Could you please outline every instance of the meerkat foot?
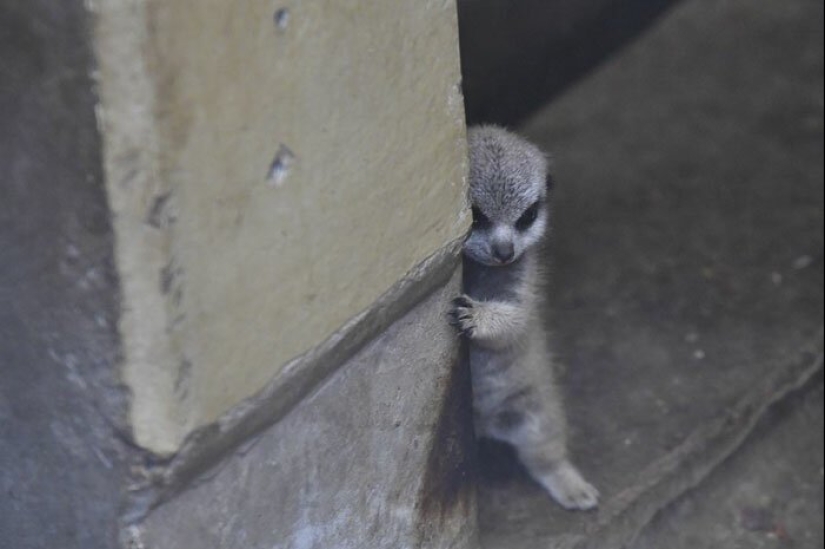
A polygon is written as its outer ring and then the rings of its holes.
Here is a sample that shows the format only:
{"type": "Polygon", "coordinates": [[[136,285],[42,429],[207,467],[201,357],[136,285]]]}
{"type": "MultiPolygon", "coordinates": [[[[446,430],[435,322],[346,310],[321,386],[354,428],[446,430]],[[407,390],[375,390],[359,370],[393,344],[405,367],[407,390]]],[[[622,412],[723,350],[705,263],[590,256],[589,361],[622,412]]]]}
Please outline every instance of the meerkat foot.
{"type": "Polygon", "coordinates": [[[472,299],[465,295],[461,295],[452,301],[453,307],[449,314],[450,322],[458,331],[469,338],[473,337],[477,328],[477,324],[475,316],[475,303],[472,299]]]}
{"type": "Polygon", "coordinates": [[[553,471],[540,475],[537,479],[540,483],[561,506],[569,510],[590,510],[597,507],[600,495],[598,490],[584,479],[575,467],[568,462],[553,471]]]}

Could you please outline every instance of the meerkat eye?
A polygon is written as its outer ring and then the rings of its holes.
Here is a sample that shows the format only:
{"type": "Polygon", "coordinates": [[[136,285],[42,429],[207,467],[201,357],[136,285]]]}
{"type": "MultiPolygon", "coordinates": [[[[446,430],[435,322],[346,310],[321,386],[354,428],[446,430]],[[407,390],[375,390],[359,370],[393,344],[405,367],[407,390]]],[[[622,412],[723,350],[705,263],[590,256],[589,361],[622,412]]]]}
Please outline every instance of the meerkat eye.
{"type": "Polygon", "coordinates": [[[492,224],[488,218],[481,212],[479,208],[472,206],[473,228],[480,229],[485,229],[491,226],[492,224]]]}
{"type": "Polygon", "coordinates": [[[520,231],[524,231],[531,227],[537,218],[539,213],[540,203],[537,201],[530,206],[520,217],[516,222],[516,228],[520,231]]]}

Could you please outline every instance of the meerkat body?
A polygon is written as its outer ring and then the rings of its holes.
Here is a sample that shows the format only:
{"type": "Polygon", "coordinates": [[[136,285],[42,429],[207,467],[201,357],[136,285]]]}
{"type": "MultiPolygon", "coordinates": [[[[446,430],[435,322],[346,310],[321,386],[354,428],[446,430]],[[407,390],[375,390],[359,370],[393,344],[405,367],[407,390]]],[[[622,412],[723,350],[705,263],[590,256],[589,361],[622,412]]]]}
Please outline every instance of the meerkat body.
{"type": "Polygon", "coordinates": [[[464,246],[464,294],[455,300],[451,314],[453,323],[470,340],[470,357],[473,385],[473,399],[477,434],[509,443],[515,447],[522,462],[536,481],[544,487],[559,504],[568,509],[590,509],[597,505],[599,492],[584,479],[568,458],[565,415],[554,378],[551,355],[540,311],[544,280],[537,249],[549,226],[547,160],[537,148],[523,139],[497,127],[483,126],[469,129],[468,136],[470,155],[470,196],[473,208],[474,226],[464,246]]]}

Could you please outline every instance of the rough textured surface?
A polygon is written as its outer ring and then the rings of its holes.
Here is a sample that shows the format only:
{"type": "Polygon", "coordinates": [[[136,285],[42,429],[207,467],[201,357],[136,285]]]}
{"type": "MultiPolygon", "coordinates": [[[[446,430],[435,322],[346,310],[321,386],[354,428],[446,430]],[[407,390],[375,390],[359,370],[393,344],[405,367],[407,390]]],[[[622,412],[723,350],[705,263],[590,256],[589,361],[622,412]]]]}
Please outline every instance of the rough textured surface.
{"type": "Polygon", "coordinates": [[[337,548],[471,548],[474,542],[473,442],[469,425],[469,380],[464,362],[459,360],[457,338],[444,319],[450,300],[459,291],[457,275],[448,285],[426,300],[358,354],[289,415],[227,461],[206,480],[151,513],[141,529],[140,538],[147,546],[179,549],[220,547],[225,549],[333,547],[337,548]]]}
{"type": "MultiPolygon", "coordinates": [[[[798,357],[820,333],[823,314],[823,102],[823,3],[810,0],[783,3],[742,1],[714,2],[695,0],[679,5],[653,32],[529,122],[523,131],[556,155],[557,195],[552,319],[560,358],[568,366],[567,387],[575,456],[605,495],[602,514],[572,515],[559,511],[497,447],[487,453],[480,499],[481,523],[488,547],[527,548],[576,546],[578,536],[590,531],[643,486],[650,467],[673,456],[700,427],[725,416],[726,409],[798,357]]],[[[590,540],[601,549],[609,549],[642,526],[647,513],[619,525],[624,531],[611,540],[590,540]]]]}
{"type": "Polygon", "coordinates": [[[794,400],[792,404],[768,416],[756,436],[745,445],[739,453],[711,476],[702,486],[665,510],[639,538],[629,545],[630,549],[774,549],[783,548],[814,549],[825,546],[823,523],[825,492],[823,484],[823,467],[825,463],[823,433],[823,390],[821,376],[817,384],[794,400]]]}
{"type": "Polygon", "coordinates": [[[99,141],[94,114],[87,18],[81,1],[8,0],[0,3],[0,221],[0,547],[12,549],[111,549],[115,547],[122,478],[125,474],[125,396],[118,386],[117,285],[112,267],[113,241],[100,168],[99,141]]]}
{"type": "Polygon", "coordinates": [[[284,417],[289,411],[362,348],[426,297],[447,283],[457,267],[462,241],[458,239],[442,249],[407,274],[367,309],[354,317],[327,339],[286,365],[281,373],[261,390],[225,414],[216,422],[199,429],[188,437],[181,449],[173,458],[154,471],[130,492],[128,514],[135,519],[141,517],[152,508],[174,496],[182,489],[245,442],[284,417]]]}
{"type": "Polygon", "coordinates": [[[95,5],[108,190],[116,222],[118,264],[126,304],[121,325],[125,357],[124,375],[133,393],[132,419],[139,444],[159,453],[172,454],[191,430],[213,421],[237,403],[261,389],[291,359],[318,343],[372,302],[413,267],[467,229],[469,218],[464,211],[464,134],[454,1],[386,2],[364,11],[355,0],[284,2],[276,12],[269,1],[238,5],[198,0],[172,2],[119,0],[95,5]]]}

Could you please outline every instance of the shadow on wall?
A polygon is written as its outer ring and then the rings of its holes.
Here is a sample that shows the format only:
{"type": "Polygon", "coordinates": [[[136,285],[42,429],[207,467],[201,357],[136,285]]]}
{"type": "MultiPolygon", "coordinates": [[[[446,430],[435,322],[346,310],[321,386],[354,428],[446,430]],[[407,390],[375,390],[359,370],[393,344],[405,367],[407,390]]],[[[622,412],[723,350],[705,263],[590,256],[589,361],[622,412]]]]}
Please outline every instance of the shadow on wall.
{"type": "Polygon", "coordinates": [[[517,124],[645,30],[677,0],[459,0],[458,5],[463,84],[468,124],[485,122],[512,126],[517,124]]]}

